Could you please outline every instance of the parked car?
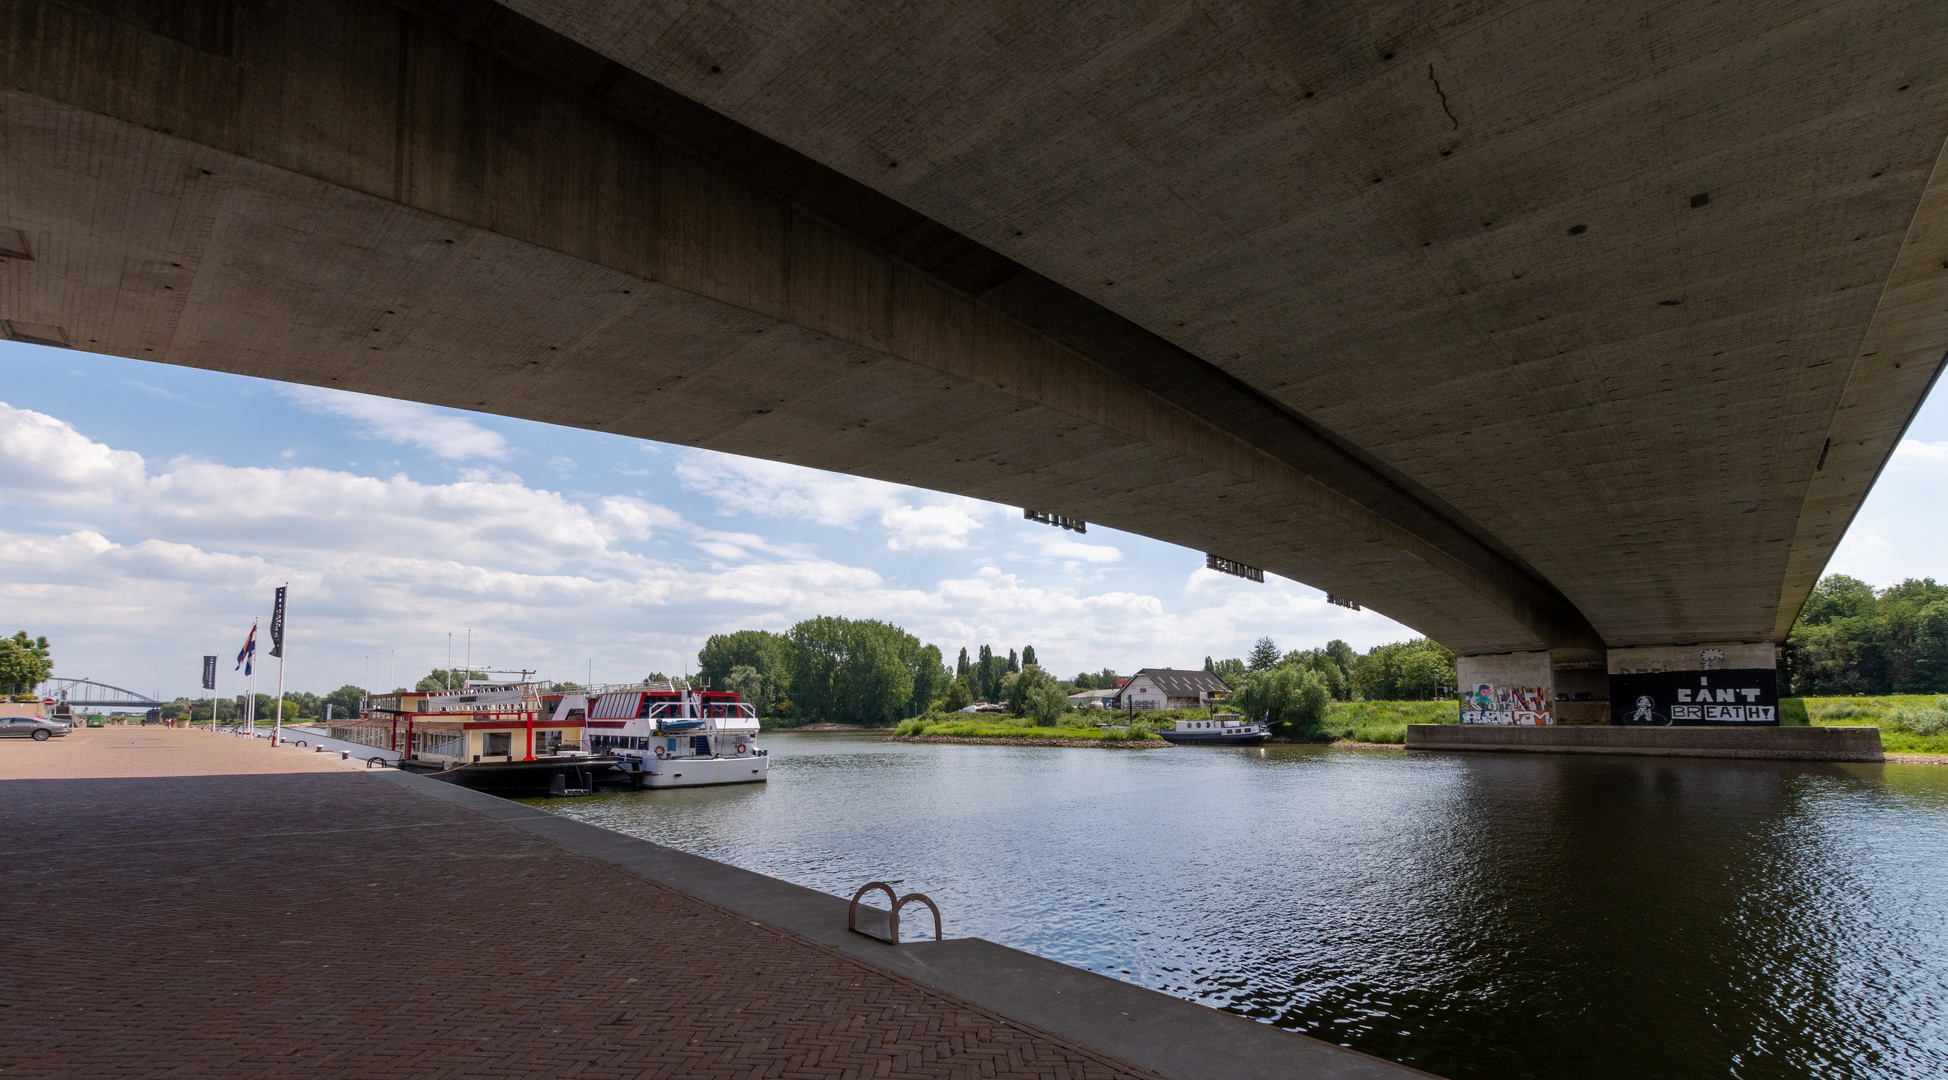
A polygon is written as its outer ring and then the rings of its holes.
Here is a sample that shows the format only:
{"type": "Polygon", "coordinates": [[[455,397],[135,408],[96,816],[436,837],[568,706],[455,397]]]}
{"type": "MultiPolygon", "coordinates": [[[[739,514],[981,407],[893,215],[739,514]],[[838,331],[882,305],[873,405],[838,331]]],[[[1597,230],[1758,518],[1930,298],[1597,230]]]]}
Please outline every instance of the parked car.
{"type": "Polygon", "coordinates": [[[0,719],[0,737],[16,737],[31,738],[37,741],[45,741],[51,737],[69,735],[69,725],[60,722],[36,717],[22,716],[9,716],[0,719]]]}

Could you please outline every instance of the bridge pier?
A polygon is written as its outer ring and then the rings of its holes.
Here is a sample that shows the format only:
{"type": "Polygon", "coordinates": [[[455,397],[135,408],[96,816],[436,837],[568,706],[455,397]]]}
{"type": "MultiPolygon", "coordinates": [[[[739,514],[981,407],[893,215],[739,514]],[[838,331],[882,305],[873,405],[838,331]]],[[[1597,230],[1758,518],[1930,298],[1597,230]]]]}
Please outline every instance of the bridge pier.
{"type": "Polygon", "coordinates": [[[1601,660],[1588,659],[1585,650],[1545,650],[1456,657],[1462,723],[1513,726],[1544,726],[1558,724],[1610,724],[1622,726],[1776,726],[1778,722],[1777,646],[1769,642],[1721,641],[1609,648],[1601,660]]]}

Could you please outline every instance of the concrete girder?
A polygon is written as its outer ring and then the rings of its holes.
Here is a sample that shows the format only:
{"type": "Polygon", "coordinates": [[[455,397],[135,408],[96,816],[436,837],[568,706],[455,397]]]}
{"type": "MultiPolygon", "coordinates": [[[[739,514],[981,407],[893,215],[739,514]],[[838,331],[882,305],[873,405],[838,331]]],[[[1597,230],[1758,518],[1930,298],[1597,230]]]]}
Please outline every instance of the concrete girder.
{"type": "Polygon", "coordinates": [[[1354,597],[1463,651],[1602,647],[1583,615],[1493,539],[1393,470],[1242,381],[1076,294],[545,29],[489,4],[120,3],[5,2],[5,227],[22,230],[31,257],[0,263],[0,319],[46,329],[78,348],[491,411],[790,461],[1062,512],[1234,557],[1354,597]]]}
{"type": "Polygon", "coordinates": [[[648,6],[612,0],[507,0],[509,6],[920,211],[1208,359],[1359,451],[1568,597],[1611,646],[1782,639],[1948,350],[1948,255],[1937,158],[1948,135],[1948,79],[1938,61],[1948,8],[1925,0],[1802,0],[1675,7],[1646,0],[1529,5],[1476,2],[1331,6],[1263,2],[1017,4],[998,1],[898,9],[858,2],[648,6]]]}

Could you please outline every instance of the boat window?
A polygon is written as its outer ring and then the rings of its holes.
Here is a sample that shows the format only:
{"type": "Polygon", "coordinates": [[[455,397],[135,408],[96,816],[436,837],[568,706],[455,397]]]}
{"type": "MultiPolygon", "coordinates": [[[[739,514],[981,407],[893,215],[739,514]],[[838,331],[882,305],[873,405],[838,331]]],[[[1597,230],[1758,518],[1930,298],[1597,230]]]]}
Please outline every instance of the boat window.
{"type": "Polygon", "coordinates": [[[483,756],[511,755],[512,734],[505,732],[490,732],[485,735],[483,756]]]}

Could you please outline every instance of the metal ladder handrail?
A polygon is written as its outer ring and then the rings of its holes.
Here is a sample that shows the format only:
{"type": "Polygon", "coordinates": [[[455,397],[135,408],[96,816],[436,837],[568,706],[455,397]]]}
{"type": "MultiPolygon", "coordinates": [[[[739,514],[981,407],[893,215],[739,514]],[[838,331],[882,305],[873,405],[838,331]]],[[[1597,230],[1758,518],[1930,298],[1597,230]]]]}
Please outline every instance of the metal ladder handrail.
{"type": "Polygon", "coordinates": [[[941,913],[936,904],[924,894],[916,892],[898,896],[886,882],[872,881],[861,887],[851,900],[848,913],[848,930],[897,946],[900,942],[899,926],[901,909],[910,902],[919,901],[929,908],[934,917],[936,941],[944,940],[941,913]],[[887,895],[892,906],[888,914],[888,935],[882,935],[857,927],[857,914],[862,898],[872,889],[878,889],[887,895]]]}

